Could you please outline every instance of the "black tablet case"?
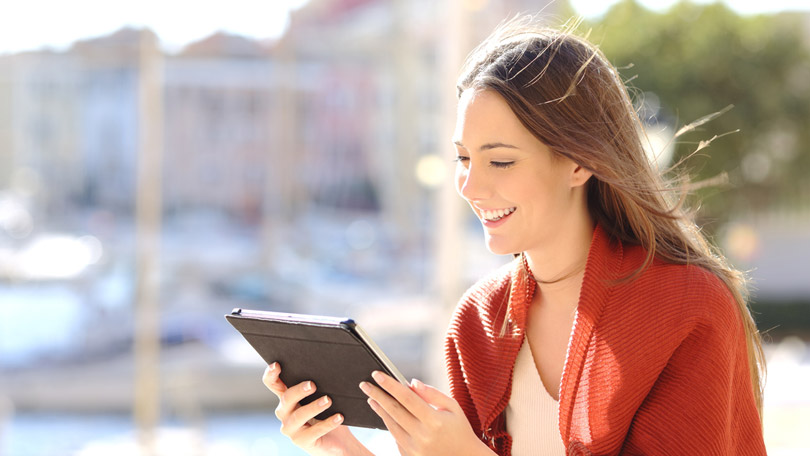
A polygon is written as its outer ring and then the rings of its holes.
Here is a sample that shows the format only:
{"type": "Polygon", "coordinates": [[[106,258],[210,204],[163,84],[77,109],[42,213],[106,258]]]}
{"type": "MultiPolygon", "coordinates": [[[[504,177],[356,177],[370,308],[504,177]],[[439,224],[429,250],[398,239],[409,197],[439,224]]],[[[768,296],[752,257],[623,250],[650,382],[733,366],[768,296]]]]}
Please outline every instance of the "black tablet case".
{"type": "Polygon", "coordinates": [[[338,412],[344,415],[344,425],[381,429],[386,429],[383,422],[367,403],[368,398],[359,388],[359,382],[364,381],[376,384],[370,376],[375,369],[393,375],[360,340],[353,332],[354,321],[346,319],[338,326],[325,324],[260,320],[240,315],[241,309],[236,309],[225,318],[236,328],[267,363],[278,362],[281,366],[281,379],[288,387],[310,379],[316,384],[316,392],[300,402],[303,406],[327,394],[332,400],[332,406],[315,418],[323,420],[338,412]]]}

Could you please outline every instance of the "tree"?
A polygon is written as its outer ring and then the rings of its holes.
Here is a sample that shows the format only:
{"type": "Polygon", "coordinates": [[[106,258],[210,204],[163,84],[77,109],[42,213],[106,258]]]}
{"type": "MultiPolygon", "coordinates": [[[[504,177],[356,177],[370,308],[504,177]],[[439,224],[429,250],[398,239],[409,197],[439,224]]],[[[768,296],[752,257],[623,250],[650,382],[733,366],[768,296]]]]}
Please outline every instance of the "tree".
{"type": "Polygon", "coordinates": [[[738,15],[722,4],[697,5],[682,1],[663,14],[649,11],[632,0],[626,0],[612,7],[600,21],[582,24],[582,30],[592,29],[590,39],[598,44],[626,80],[631,80],[631,91],[638,103],[644,96],[660,99],[661,108],[655,117],[677,128],[706,115],[719,111],[730,105],[734,107],[699,130],[679,138],[674,156],[675,162],[695,150],[699,141],[734,131],[740,131],[720,138],[686,162],[693,180],[702,180],[728,172],[729,184],[700,191],[702,221],[726,221],[736,212],[761,211],[767,208],[793,208],[810,205],[810,51],[808,47],[808,17],[798,14],[762,15],[745,17],[738,15]]]}

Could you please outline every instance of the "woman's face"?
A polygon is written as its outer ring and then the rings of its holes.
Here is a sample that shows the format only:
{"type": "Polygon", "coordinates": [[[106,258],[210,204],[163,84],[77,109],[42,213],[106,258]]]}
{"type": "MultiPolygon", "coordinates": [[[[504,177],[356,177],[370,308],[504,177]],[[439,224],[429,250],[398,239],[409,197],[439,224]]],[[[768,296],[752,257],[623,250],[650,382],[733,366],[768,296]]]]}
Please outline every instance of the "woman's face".
{"type": "Polygon", "coordinates": [[[572,218],[582,214],[580,205],[585,205],[583,193],[574,191],[588,179],[580,174],[587,172],[565,157],[555,157],[547,146],[532,135],[522,124],[502,97],[494,91],[476,91],[469,89],[463,92],[459,101],[456,126],[453,138],[457,153],[456,180],[457,191],[469,204],[484,227],[486,244],[490,251],[497,254],[509,254],[545,248],[550,245],[561,230],[565,230],[572,218]]]}

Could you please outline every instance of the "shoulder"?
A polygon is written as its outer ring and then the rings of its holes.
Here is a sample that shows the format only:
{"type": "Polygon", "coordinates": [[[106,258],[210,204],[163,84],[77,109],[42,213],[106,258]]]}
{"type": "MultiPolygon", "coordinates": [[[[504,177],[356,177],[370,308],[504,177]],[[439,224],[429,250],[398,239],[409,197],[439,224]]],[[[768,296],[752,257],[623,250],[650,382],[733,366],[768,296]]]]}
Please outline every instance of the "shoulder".
{"type": "MultiPolygon", "coordinates": [[[[733,328],[740,320],[738,305],[734,296],[724,281],[714,273],[703,267],[693,264],[675,264],[656,259],[634,280],[617,286],[613,294],[612,304],[630,311],[636,317],[639,324],[660,324],[666,322],[672,322],[682,329],[697,326],[712,325],[724,331],[733,328]]],[[[623,274],[631,273],[642,265],[646,251],[637,246],[626,249],[623,274]]]]}
{"type": "MultiPolygon", "coordinates": [[[[629,282],[626,286],[640,296],[644,296],[646,302],[651,303],[660,302],[672,304],[701,302],[705,305],[733,302],[734,298],[727,285],[716,274],[701,266],[694,264],[679,264],[669,263],[656,258],[640,275],[636,280],[629,282]]],[[[638,246],[627,249],[627,259],[622,272],[632,272],[641,266],[646,252],[638,246]]]]}

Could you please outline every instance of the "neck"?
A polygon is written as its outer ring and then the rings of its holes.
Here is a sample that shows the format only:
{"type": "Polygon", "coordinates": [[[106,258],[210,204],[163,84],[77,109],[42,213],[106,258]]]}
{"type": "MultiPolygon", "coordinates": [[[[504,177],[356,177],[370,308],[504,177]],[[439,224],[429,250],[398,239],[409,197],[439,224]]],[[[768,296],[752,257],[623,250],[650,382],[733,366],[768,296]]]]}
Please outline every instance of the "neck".
{"type": "Polygon", "coordinates": [[[568,288],[574,284],[579,285],[583,276],[592,239],[594,226],[589,217],[581,219],[582,223],[574,223],[558,231],[555,237],[543,247],[525,251],[526,260],[531,271],[540,288],[547,291],[563,288],[568,288]]]}

